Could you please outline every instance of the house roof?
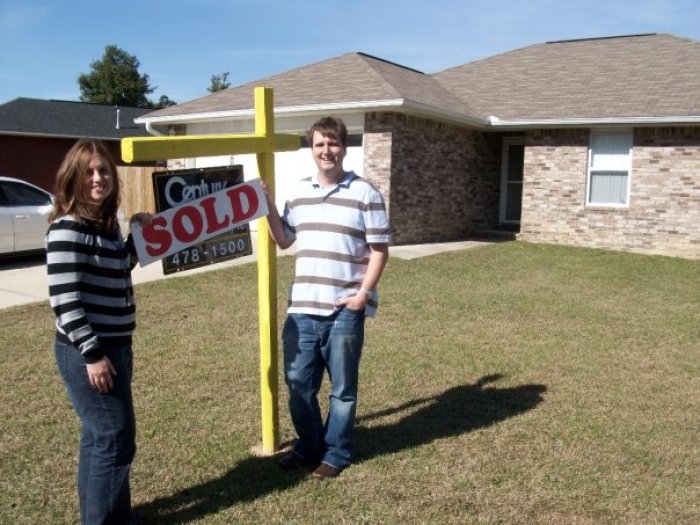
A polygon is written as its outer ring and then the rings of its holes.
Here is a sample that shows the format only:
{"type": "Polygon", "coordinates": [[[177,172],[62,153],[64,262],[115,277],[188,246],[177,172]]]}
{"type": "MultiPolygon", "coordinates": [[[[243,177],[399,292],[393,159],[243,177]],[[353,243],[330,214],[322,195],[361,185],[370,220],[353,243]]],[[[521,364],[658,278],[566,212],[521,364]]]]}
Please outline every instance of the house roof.
{"type": "Polygon", "coordinates": [[[0,106],[0,134],[65,137],[74,138],[85,136],[104,140],[119,140],[124,137],[149,135],[143,126],[134,123],[134,119],[151,111],[147,109],[128,107],[118,107],[119,125],[117,125],[117,110],[114,106],[79,102],[17,98],[0,106]]]}
{"type": "Polygon", "coordinates": [[[646,122],[651,121],[700,122],[700,42],[663,34],[650,34],[551,42],[534,45],[456,67],[430,75],[362,53],[350,53],[285,72],[148,114],[136,121],[157,124],[252,117],[253,88],[262,85],[274,89],[275,115],[288,114],[335,113],[385,110],[420,114],[472,126],[507,126],[571,124],[584,122],[646,122]]]}
{"type": "Polygon", "coordinates": [[[402,108],[407,111],[420,112],[423,108],[464,119],[466,115],[476,115],[467,102],[457,97],[442,86],[430,75],[359,52],[353,52],[215,93],[208,96],[157,111],[140,120],[156,119],[160,121],[184,117],[204,119],[228,116],[233,116],[238,112],[252,112],[253,89],[259,85],[274,89],[274,104],[276,112],[293,111],[306,112],[336,110],[344,110],[393,107],[402,108]]]}
{"type": "Polygon", "coordinates": [[[473,106],[478,113],[496,116],[500,119],[519,120],[547,119],[552,120],[639,117],[675,117],[700,116],[700,42],[664,34],[643,35],[551,42],[531,46],[446,70],[432,76],[444,87],[473,106]]]}

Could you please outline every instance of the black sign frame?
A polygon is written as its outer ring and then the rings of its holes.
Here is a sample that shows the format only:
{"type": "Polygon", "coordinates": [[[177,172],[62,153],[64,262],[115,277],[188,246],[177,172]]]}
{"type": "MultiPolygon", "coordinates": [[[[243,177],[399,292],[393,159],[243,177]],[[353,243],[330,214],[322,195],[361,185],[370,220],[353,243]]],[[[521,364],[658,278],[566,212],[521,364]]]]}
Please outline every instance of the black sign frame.
{"type": "MultiPolygon", "coordinates": [[[[244,183],[243,165],[233,165],[225,167],[199,168],[153,172],[152,177],[156,209],[158,213],[227,188],[244,183]]],[[[249,224],[246,223],[205,241],[188,247],[162,259],[162,268],[165,275],[201,267],[253,254],[249,224]]]]}

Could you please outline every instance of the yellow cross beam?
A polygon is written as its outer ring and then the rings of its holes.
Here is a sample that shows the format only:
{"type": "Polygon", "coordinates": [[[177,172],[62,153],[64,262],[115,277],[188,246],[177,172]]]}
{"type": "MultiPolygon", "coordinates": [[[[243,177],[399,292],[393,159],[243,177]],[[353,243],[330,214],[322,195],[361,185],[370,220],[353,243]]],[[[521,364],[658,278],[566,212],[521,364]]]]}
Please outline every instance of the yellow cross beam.
{"type": "MultiPolygon", "coordinates": [[[[274,134],[273,92],[271,88],[257,87],[254,92],[255,104],[255,131],[254,135],[236,134],[225,134],[165,137],[125,138],[121,143],[123,160],[127,162],[235,154],[256,153],[260,176],[274,197],[274,153],[278,151],[290,151],[299,150],[301,143],[299,135],[274,134]]],[[[262,422],[262,454],[270,455],[276,452],[279,446],[277,329],[276,246],[269,236],[267,218],[262,218],[259,225],[258,240],[258,280],[262,422]]]]}
{"type": "Polygon", "coordinates": [[[257,135],[257,129],[255,135],[237,134],[222,135],[216,134],[188,136],[156,137],[138,137],[124,138],[121,143],[122,159],[127,162],[208,156],[290,151],[298,150],[300,146],[300,136],[283,134],[264,136],[257,135]]]}

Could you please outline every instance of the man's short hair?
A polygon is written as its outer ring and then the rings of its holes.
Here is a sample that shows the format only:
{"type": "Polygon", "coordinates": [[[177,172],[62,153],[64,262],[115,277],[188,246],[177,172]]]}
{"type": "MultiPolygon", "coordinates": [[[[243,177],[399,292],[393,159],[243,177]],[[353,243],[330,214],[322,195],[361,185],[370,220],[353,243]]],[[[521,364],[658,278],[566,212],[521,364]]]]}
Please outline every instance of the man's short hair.
{"type": "Polygon", "coordinates": [[[319,132],[322,136],[331,138],[342,144],[344,148],[347,148],[348,142],[348,135],[346,126],[342,119],[337,117],[327,116],[316,121],[309,129],[306,136],[309,146],[313,148],[313,136],[315,132],[319,132]]]}

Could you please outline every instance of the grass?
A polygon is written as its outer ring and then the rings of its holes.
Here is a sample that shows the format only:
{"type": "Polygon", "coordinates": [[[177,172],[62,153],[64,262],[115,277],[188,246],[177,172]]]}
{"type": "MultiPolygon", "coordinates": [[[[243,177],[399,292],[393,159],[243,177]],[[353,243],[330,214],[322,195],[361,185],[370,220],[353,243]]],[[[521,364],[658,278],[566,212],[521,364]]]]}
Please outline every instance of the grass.
{"type": "MultiPolygon", "coordinates": [[[[256,266],[245,265],[137,286],[139,325],[135,341],[135,392],[139,448],[131,477],[134,507],[147,523],[403,523],[694,524],[700,522],[700,431],[700,262],[687,260],[513,242],[407,261],[391,259],[381,284],[382,300],[378,317],[369,321],[362,364],[355,464],[334,481],[322,482],[278,470],[273,458],[254,457],[249,451],[260,442],[256,266]]],[[[46,303],[1,310],[0,421],[0,524],[76,522],[75,475],[78,423],[58,377],[52,355],[52,315],[46,303]]],[[[279,324],[284,318],[285,290],[292,273],[292,258],[279,259],[279,324]]],[[[280,428],[283,442],[294,437],[286,412],[286,395],[280,378],[280,428]]]]}

